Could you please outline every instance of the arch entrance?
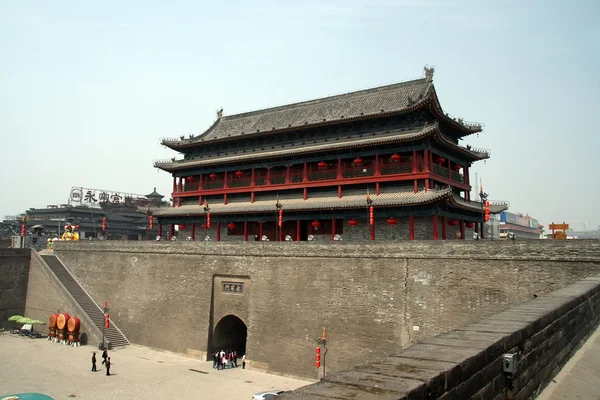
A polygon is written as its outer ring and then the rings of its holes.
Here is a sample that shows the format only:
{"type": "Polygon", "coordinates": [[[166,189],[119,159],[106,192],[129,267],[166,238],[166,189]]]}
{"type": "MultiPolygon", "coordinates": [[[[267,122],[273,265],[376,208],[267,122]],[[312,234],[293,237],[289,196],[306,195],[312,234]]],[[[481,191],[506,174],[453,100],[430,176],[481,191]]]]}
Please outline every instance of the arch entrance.
{"type": "Polygon", "coordinates": [[[219,320],[214,330],[212,344],[214,350],[223,350],[221,349],[236,351],[240,356],[247,353],[246,352],[247,326],[241,319],[234,315],[227,315],[219,320]]]}

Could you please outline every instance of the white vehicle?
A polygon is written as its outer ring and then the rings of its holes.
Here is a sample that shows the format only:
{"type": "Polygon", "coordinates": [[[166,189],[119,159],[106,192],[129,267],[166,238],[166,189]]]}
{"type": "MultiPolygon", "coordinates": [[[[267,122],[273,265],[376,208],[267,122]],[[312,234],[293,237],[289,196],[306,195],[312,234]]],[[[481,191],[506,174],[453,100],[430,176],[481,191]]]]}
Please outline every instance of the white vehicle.
{"type": "Polygon", "coordinates": [[[278,390],[269,390],[271,391],[266,391],[257,393],[252,396],[252,400],[266,400],[273,399],[277,397],[281,394],[285,392],[286,391],[278,390]]]}

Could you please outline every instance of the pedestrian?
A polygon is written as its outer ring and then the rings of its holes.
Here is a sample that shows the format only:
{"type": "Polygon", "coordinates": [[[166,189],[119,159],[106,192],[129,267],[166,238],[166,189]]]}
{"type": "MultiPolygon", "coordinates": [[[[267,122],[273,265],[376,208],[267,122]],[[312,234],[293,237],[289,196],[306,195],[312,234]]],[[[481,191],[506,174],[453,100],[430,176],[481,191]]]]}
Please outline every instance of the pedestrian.
{"type": "Polygon", "coordinates": [[[106,361],[108,357],[107,349],[105,347],[102,354],[103,361],[102,364],[106,364],[106,361]]]}
{"type": "Polygon", "coordinates": [[[110,371],[111,361],[110,357],[108,357],[106,363],[106,376],[110,376],[110,371]]]}
{"type": "Polygon", "coordinates": [[[213,369],[218,369],[219,359],[218,352],[214,352],[216,353],[213,353],[213,369]]]}
{"type": "Polygon", "coordinates": [[[245,353],[242,357],[242,368],[245,369],[246,360],[246,356],[245,353]]]}
{"type": "Polygon", "coordinates": [[[96,364],[96,352],[93,352],[92,359],[92,372],[96,372],[97,371],[96,364]]]}
{"type": "Polygon", "coordinates": [[[233,357],[234,365],[237,369],[238,366],[237,361],[238,360],[238,356],[237,351],[235,351],[233,353],[233,357]]]}

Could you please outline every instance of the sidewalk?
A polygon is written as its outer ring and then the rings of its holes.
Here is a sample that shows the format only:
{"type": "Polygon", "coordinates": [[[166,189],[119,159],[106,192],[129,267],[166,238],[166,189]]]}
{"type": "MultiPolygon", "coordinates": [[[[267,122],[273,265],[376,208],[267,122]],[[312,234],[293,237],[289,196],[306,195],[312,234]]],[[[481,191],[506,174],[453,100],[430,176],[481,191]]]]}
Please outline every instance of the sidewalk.
{"type": "Polygon", "coordinates": [[[583,346],[572,357],[554,379],[537,398],[539,400],[554,400],[571,399],[594,400],[600,399],[600,328],[599,326],[583,346]]]}
{"type": "Polygon", "coordinates": [[[204,362],[170,353],[133,345],[110,351],[111,363],[111,376],[106,376],[100,352],[96,353],[98,373],[91,373],[92,346],[72,347],[53,343],[42,339],[31,339],[7,333],[0,333],[0,395],[28,392],[41,392],[57,399],[80,398],[93,400],[121,398],[128,399],[250,399],[254,393],[271,389],[291,390],[313,382],[305,381],[238,368],[217,371],[212,368],[212,362],[204,362]]]}

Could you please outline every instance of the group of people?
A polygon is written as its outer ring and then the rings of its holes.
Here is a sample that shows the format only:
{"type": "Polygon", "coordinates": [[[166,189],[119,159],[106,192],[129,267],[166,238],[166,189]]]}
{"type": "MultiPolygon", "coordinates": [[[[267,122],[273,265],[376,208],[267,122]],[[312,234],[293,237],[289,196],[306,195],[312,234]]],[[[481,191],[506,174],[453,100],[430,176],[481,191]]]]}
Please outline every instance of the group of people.
{"type": "MultiPolygon", "coordinates": [[[[106,371],[106,376],[110,376],[111,359],[108,355],[107,349],[104,349],[102,355],[103,360],[102,364],[105,365],[106,371]]],[[[97,371],[96,362],[96,352],[93,352],[92,359],[92,372],[96,372],[97,371]]]]}
{"type": "MultiPolygon", "coordinates": [[[[213,368],[220,369],[238,367],[238,355],[237,351],[225,350],[214,352],[213,357],[213,368]]],[[[242,363],[242,368],[245,369],[245,363],[246,357],[244,354],[241,359],[242,363]]]]}

